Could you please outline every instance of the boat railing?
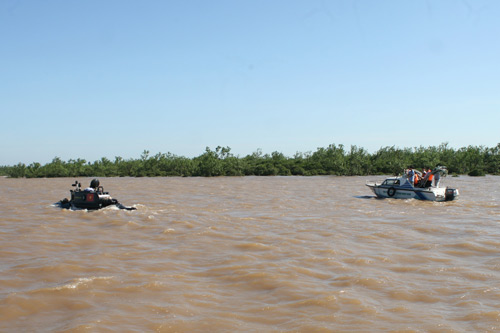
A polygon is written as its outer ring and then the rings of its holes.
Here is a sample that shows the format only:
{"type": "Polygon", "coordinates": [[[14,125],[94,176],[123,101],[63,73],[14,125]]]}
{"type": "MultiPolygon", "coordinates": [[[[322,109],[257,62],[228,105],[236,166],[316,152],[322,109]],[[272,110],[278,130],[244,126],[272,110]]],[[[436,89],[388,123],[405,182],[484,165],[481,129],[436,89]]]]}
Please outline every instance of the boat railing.
{"type": "Polygon", "coordinates": [[[373,187],[381,185],[381,183],[377,183],[376,181],[366,181],[365,185],[368,186],[373,187]]]}

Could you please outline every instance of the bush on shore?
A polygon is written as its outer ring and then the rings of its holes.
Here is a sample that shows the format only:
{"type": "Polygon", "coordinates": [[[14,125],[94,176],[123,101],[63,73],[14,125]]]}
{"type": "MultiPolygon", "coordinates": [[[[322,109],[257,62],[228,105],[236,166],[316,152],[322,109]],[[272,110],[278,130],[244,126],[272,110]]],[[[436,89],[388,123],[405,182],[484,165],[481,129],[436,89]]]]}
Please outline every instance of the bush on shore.
{"type": "Polygon", "coordinates": [[[36,161],[26,166],[23,162],[13,166],[0,166],[0,175],[16,178],[73,177],[91,176],[108,177],[122,177],[127,176],[138,177],[175,176],[189,177],[240,176],[279,176],[299,175],[304,176],[325,175],[356,176],[383,174],[399,174],[411,164],[418,169],[425,167],[432,168],[438,165],[446,166],[451,174],[467,174],[474,176],[489,174],[500,175],[500,143],[492,148],[471,146],[455,149],[449,147],[446,142],[438,146],[408,148],[384,147],[372,154],[354,145],[347,149],[342,145],[332,144],[325,148],[318,148],[315,152],[297,153],[292,157],[288,157],[279,152],[264,155],[260,149],[244,158],[231,154],[231,148],[219,146],[212,151],[208,146],[203,154],[193,158],[188,158],[168,153],[161,153],[151,156],[146,149],[138,159],[125,159],[117,157],[112,161],[104,157],[92,163],[80,158],[63,161],[57,156],[49,163],[42,165],[36,161]]]}

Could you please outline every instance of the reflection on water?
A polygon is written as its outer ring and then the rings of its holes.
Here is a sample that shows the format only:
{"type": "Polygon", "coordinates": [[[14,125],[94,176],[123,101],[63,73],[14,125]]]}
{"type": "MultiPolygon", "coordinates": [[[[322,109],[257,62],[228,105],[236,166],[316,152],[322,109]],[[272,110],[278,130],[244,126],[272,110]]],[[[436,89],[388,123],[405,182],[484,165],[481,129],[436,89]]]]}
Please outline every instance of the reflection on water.
{"type": "MultiPolygon", "coordinates": [[[[500,328],[499,285],[500,278],[499,193],[500,178],[489,176],[484,178],[449,177],[442,182],[461,191],[458,201],[440,203],[411,200],[375,199],[362,177],[252,177],[230,178],[103,178],[100,183],[121,203],[138,207],[136,211],[118,210],[110,207],[99,211],[61,210],[52,204],[69,195],[72,179],[1,179],[0,207],[2,214],[0,227],[0,331],[290,331],[494,331],[500,328]]],[[[79,179],[84,185],[91,179],[79,179]]]]}

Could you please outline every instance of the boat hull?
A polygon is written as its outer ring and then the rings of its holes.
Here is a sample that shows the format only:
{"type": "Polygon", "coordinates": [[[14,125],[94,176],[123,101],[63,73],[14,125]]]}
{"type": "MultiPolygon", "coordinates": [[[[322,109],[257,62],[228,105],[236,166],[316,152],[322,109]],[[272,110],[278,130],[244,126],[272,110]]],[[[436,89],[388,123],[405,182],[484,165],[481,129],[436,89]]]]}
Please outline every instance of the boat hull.
{"type": "Polygon", "coordinates": [[[94,204],[83,204],[80,202],[71,201],[66,198],[55,204],[60,207],[66,209],[75,209],[96,210],[110,206],[114,206],[119,209],[130,210],[136,210],[136,208],[131,206],[125,206],[113,199],[113,201],[106,201],[94,204]]]}
{"type": "Polygon", "coordinates": [[[458,190],[454,189],[446,188],[436,188],[432,187],[426,188],[412,188],[396,186],[372,185],[367,184],[371,189],[376,196],[380,198],[410,199],[426,200],[431,201],[449,201],[454,200],[459,196],[458,190]]]}

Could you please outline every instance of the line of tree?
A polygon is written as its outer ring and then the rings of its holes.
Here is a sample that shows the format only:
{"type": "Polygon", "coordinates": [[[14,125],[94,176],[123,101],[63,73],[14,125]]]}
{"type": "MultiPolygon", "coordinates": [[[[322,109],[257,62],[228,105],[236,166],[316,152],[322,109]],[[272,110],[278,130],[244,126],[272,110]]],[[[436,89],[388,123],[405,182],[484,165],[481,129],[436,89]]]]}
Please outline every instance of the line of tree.
{"type": "Polygon", "coordinates": [[[348,149],[342,145],[332,144],[325,148],[318,148],[315,152],[297,153],[291,158],[279,152],[264,155],[260,149],[244,157],[234,156],[229,147],[218,147],[213,150],[207,147],[204,153],[194,158],[188,158],[168,153],[159,153],[153,156],[146,149],[138,159],[124,159],[116,156],[114,162],[104,157],[94,162],[88,162],[84,159],[71,159],[66,162],[57,157],[45,165],[35,162],[28,165],[22,163],[12,166],[0,166],[0,174],[13,178],[72,177],[121,177],[125,176],[136,177],[179,176],[187,177],[196,176],[210,177],[217,176],[267,176],[280,175],[284,176],[295,175],[311,176],[318,175],[356,175],[399,174],[406,168],[411,165],[418,169],[425,167],[432,168],[439,165],[446,166],[451,174],[467,174],[471,175],[500,174],[500,142],[496,147],[471,146],[455,149],[444,143],[438,146],[411,148],[385,147],[370,155],[365,149],[353,146],[348,149]]]}

